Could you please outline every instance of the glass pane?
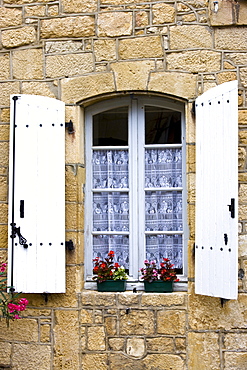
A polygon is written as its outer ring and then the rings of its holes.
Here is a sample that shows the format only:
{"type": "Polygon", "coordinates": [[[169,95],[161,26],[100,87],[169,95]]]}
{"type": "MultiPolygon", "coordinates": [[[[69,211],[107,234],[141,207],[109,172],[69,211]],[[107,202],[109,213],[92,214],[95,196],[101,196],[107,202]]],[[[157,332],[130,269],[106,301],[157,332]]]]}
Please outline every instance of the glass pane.
{"type": "Polygon", "coordinates": [[[181,143],[181,113],[167,109],[158,107],[150,106],[145,106],[145,144],[174,144],[181,143]]]}
{"type": "Polygon", "coordinates": [[[129,197],[127,193],[118,193],[120,192],[109,193],[103,192],[105,193],[95,193],[93,196],[93,231],[129,231],[129,197]]]}
{"type": "Polygon", "coordinates": [[[117,107],[117,108],[102,112],[93,116],[93,146],[111,146],[128,145],[128,106],[124,107],[117,107]]]}
{"type": "Polygon", "coordinates": [[[182,187],[182,149],[145,149],[145,188],[152,187],[182,187]]]}
{"type": "Polygon", "coordinates": [[[128,188],[128,150],[97,150],[93,152],[93,160],[92,158],[93,166],[93,189],[102,188],[128,188]]]}
{"type": "Polygon", "coordinates": [[[183,256],[182,239],[182,235],[147,235],[146,238],[146,258],[149,260],[156,260],[157,262],[161,262],[163,258],[169,258],[175,266],[173,266],[177,269],[182,269],[183,256]]]}
{"type": "Polygon", "coordinates": [[[125,267],[125,269],[129,269],[129,237],[124,235],[98,235],[93,237],[93,258],[98,257],[101,259],[105,258],[110,250],[113,250],[115,253],[115,258],[114,262],[118,262],[120,265],[125,267]]]}
{"type": "Polygon", "coordinates": [[[145,213],[145,227],[146,231],[183,231],[182,206],[182,193],[174,191],[172,192],[164,192],[158,191],[154,192],[146,192],[145,205],[146,210],[145,213]]]}

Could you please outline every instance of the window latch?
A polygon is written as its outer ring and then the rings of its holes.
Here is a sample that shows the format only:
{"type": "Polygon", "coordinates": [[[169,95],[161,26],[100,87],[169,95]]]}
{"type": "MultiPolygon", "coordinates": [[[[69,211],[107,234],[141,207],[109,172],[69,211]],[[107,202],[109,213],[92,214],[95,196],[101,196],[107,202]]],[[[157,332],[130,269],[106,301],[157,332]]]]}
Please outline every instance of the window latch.
{"type": "Polygon", "coordinates": [[[229,209],[229,211],[231,214],[231,218],[235,218],[235,199],[233,198],[231,198],[231,203],[232,204],[228,205],[229,209]]]}
{"type": "Polygon", "coordinates": [[[23,246],[25,249],[28,248],[27,240],[22,236],[20,231],[20,227],[16,227],[16,224],[15,223],[11,223],[10,225],[12,228],[12,234],[10,236],[11,238],[15,238],[16,236],[16,234],[19,238],[19,244],[23,246]]]}

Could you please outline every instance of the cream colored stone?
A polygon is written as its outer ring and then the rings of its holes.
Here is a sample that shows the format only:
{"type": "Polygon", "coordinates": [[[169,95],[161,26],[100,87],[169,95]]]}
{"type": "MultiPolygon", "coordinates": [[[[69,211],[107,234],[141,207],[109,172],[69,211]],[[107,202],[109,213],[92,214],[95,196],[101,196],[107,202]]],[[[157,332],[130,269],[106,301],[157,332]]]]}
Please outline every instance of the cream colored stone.
{"type": "Polygon", "coordinates": [[[30,94],[46,96],[53,98],[58,98],[58,90],[56,86],[51,82],[41,82],[31,81],[29,82],[23,82],[22,85],[22,93],[25,94],[30,94]]]}
{"type": "Polygon", "coordinates": [[[104,93],[109,92],[115,91],[115,87],[114,83],[113,74],[111,73],[100,73],[74,78],[63,79],[61,83],[62,96],[62,100],[66,102],[67,104],[74,103],[89,97],[104,93]]]}
{"type": "Polygon", "coordinates": [[[37,342],[38,340],[38,323],[36,319],[29,319],[23,318],[23,319],[12,321],[10,321],[9,326],[8,328],[5,321],[6,320],[1,320],[0,323],[0,340],[6,340],[7,337],[9,341],[18,341],[37,342]]]}
{"type": "Polygon", "coordinates": [[[8,166],[9,154],[9,143],[7,142],[0,142],[0,154],[1,162],[1,166],[8,166]]]}
{"type": "Polygon", "coordinates": [[[144,306],[155,306],[153,307],[161,306],[159,307],[184,306],[185,304],[185,294],[181,292],[172,292],[174,293],[169,293],[163,294],[155,293],[143,294],[141,298],[141,305],[144,306]]]}
{"type": "Polygon", "coordinates": [[[154,4],[152,8],[153,18],[153,24],[173,23],[175,20],[175,10],[173,6],[167,4],[161,3],[157,3],[159,4],[154,4]]]}
{"type": "Polygon", "coordinates": [[[247,130],[243,130],[239,131],[239,144],[246,145],[247,143],[247,130]]]}
{"type": "Polygon", "coordinates": [[[25,9],[25,15],[28,17],[36,16],[37,17],[43,17],[45,16],[45,12],[46,10],[45,6],[41,5],[35,5],[33,6],[26,6],[25,9]]]}
{"type": "Polygon", "coordinates": [[[219,335],[216,333],[194,333],[190,332],[192,333],[188,333],[188,349],[189,357],[188,368],[192,369],[209,370],[207,369],[218,370],[220,367],[220,360],[219,339],[219,335]]]}
{"type": "Polygon", "coordinates": [[[94,41],[94,54],[97,62],[98,61],[111,61],[116,59],[116,42],[115,40],[103,39],[99,39],[94,41]]]}
{"type": "Polygon", "coordinates": [[[246,149],[243,147],[239,147],[238,150],[238,165],[239,169],[243,169],[246,161],[246,149]]]}
{"type": "Polygon", "coordinates": [[[88,328],[88,350],[95,351],[104,351],[106,347],[105,342],[105,334],[104,327],[102,326],[93,326],[88,328]]]}
{"type": "Polygon", "coordinates": [[[171,354],[149,354],[144,358],[142,362],[143,364],[143,369],[151,370],[155,369],[156,370],[162,370],[166,369],[173,370],[184,370],[185,368],[185,360],[184,360],[179,356],[178,356],[171,354]]]}
{"type": "Polygon", "coordinates": [[[34,370],[32,369],[46,370],[51,367],[51,347],[48,345],[41,345],[28,343],[14,343],[13,346],[13,352],[12,359],[13,369],[24,370],[34,370]]]}
{"type": "Polygon", "coordinates": [[[22,13],[21,9],[17,8],[10,8],[0,7],[0,28],[5,28],[11,26],[16,26],[22,24],[22,13]]]}
{"type": "Polygon", "coordinates": [[[154,315],[152,311],[146,310],[140,310],[132,309],[127,315],[126,310],[121,310],[120,313],[119,323],[120,327],[120,334],[123,335],[149,335],[154,334],[154,315]]]}
{"type": "Polygon", "coordinates": [[[225,58],[233,63],[237,66],[238,65],[246,65],[247,63],[247,54],[245,52],[235,53],[237,52],[234,52],[230,53],[225,53],[225,58]]]}
{"type": "Polygon", "coordinates": [[[119,36],[130,35],[132,34],[132,13],[130,12],[112,12],[108,13],[99,13],[98,18],[98,36],[102,37],[106,36],[113,37],[119,36]]]}
{"type": "Polygon", "coordinates": [[[41,37],[46,39],[50,38],[67,37],[86,37],[94,35],[94,16],[78,16],[76,17],[71,17],[59,18],[43,20],[41,22],[41,37]]]}
{"type": "Polygon", "coordinates": [[[135,23],[136,27],[146,27],[149,23],[149,16],[148,12],[144,11],[138,11],[137,13],[136,11],[135,18],[135,23]]]}
{"type": "Polygon", "coordinates": [[[48,16],[55,16],[59,15],[59,9],[58,5],[51,5],[53,6],[48,6],[48,8],[47,12],[48,16]]]}
{"type": "MultiPolygon", "coordinates": [[[[35,0],[6,0],[5,2],[6,4],[23,5],[35,3],[38,1],[35,0]]],[[[44,0],[41,2],[45,3],[49,3],[47,2],[51,3],[57,0],[44,0]]]]}
{"type": "Polygon", "coordinates": [[[246,352],[242,353],[226,352],[224,354],[225,364],[225,368],[231,370],[246,370],[247,357],[247,353],[246,352]]]}
{"type": "Polygon", "coordinates": [[[1,109],[1,122],[5,122],[6,123],[10,121],[10,109],[8,108],[5,108],[1,109]]]}
{"type": "Polygon", "coordinates": [[[82,363],[85,370],[94,370],[98,369],[103,370],[108,370],[109,368],[108,363],[109,365],[108,358],[108,357],[106,353],[101,354],[97,353],[91,354],[87,353],[82,355],[82,363]]]}
{"type": "Polygon", "coordinates": [[[237,74],[236,72],[232,72],[228,71],[230,72],[222,72],[217,74],[217,78],[218,84],[221,84],[225,82],[232,81],[237,79],[237,74]]]}
{"type": "Polygon", "coordinates": [[[1,124],[0,127],[0,141],[8,141],[9,139],[9,135],[10,127],[9,125],[1,124]]]}
{"type": "Polygon", "coordinates": [[[11,361],[11,344],[6,342],[2,342],[0,346],[0,366],[2,365],[6,365],[6,366],[10,365],[11,361]]]}
{"type": "Polygon", "coordinates": [[[93,311],[91,310],[82,309],[80,312],[80,320],[81,324],[92,324],[93,322],[93,311]]]}
{"type": "Polygon", "coordinates": [[[169,72],[150,72],[150,80],[148,84],[148,90],[162,92],[180,97],[193,99],[197,96],[197,92],[196,87],[197,77],[194,75],[189,73],[169,72]]]}
{"type": "Polygon", "coordinates": [[[67,76],[65,77],[76,75],[80,75],[84,73],[92,72],[94,67],[93,64],[93,58],[91,53],[82,53],[78,54],[74,54],[58,55],[46,56],[46,76],[53,78],[67,76]]]}
{"type": "Polygon", "coordinates": [[[7,201],[8,193],[8,188],[7,177],[4,177],[0,176],[0,201],[4,202],[7,201]]]}
{"type": "Polygon", "coordinates": [[[139,303],[139,295],[135,294],[134,295],[132,291],[128,292],[128,291],[124,293],[123,292],[120,296],[119,294],[118,300],[119,304],[125,306],[129,307],[130,306],[132,307],[138,305],[139,303]]]}
{"type": "Polygon", "coordinates": [[[186,320],[185,311],[171,310],[165,310],[161,311],[157,311],[157,333],[162,334],[171,335],[180,334],[184,334],[186,330],[186,320]]]}
{"type": "Polygon", "coordinates": [[[13,52],[13,74],[14,78],[19,79],[42,79],[43,77],[43,69],[42,50],[40,49],[29,49],[27,50],[20,50],[13,52]],[[32,61],[32,63],[28,63],[28,61],[32,61]]]}
{"type": "Polygon", "coordinates": [[[190,13],[190,14],[183,15],[182,17],[182,21],[185,22],[192,22],[196,21],[196,15],[194,13],[190,13]]]}
{"type": "Polygon", "coordinates": [[[32,26],[24,26],[24,27],[16,29],[11,29],[2,31],[2,43],[3,47],[7,48],[11,48],[21,46],[28,45],[34,43],[36,40],[36,31],[34,27],[32,26]]]}
{"type": "Polygon", "coordinates": [[[105,318],[105,324],[106,332],[107,334],[112,336],[117,334],[117,319],[116,317],[108,316],[106,317],[105,318]]]}
{"type": "Polygon", "coordinates": [[[84,13],[89,13],[96,12],[97,10],[97,0],[86,0],[88,1],[80,0],[62,0],[62,4],[63,10],[65,13],[79,13],[77,12],[84,13]]]}
{"type": "MultiPolygon", "coordinates": [[[[239,235],[238,238],[238,252],[239,258],[242,257],[246,257],[247,255],[247,235],[245,234],[241,235],[239,235]]],[[[246,215],[243,215],[244,219],[246,219],[246,215]]],[[[246,209],[246,208],[247,207],[243,208],[246,209]]]]}
{"type": "Polygon", "coordinates": [[[240,81],[242,85],[242,86],[246,88],[247,86],[247,67],[242,67],[244,68],[240,68],[240,81]]]}
{"type": "Polygon", "coordinates": [[[136,358],[141,357],[145,354],[145,343],[144,338],[133,337],[127,339],[126,348],[126,352],[128,355],[136,358]]]}
{"type": "Polygon", "coordinates": [[[216,26],[240,25],[246,25],[247,23],[247,14],[246,16],[247,8],[246,4],[243,0],[239,3],[224,1],[218,3],[218,9],[216,13],[215,8],[215,6],[213,0],[211,0],[210,3],[210,19],[211,25],[216,26]]]}
{"type": "MultiPolygon", "coordinates": [[[[0,225],[0,248],[6,248],[6,247],[8,244],[8,229],[7,224],[3,225],[0,225]]],[[[7,250],[3,250],[1,251],[2,255],[4,253],[5,255],[6,251],[7,250]]]]}
{"type": "Polygon", "coordinates": [[[234,51],[238,50],[242,51],[246,50],[247,27],[231,27],[229,28],[216,28],[215,33],[215,47],[219,49],[234,50],[234,51]]]}
{"type": "Polygon", "coordinates": [[[119,55],[121,59],[125,59],[146,58],[154,58],[163,57],[163,53],[160,36],[146,36],[144,37],[140,37],[136,38],[126,39],[119,40],[119,55]]]}
{"type": "Polygon", "coordinates": [[[124,344],[125,340],[124,338],[109,338],[109,347],[114,351],[123,351],[124,344]]]}
{"type": "Polygon", "coordinates": [[[45,52],[46,54],[57,53],[72,53],[78,51],[82,51],[82,42],[80,41],[74,41],[71,40],[67,41],[49,41],[45,42],[45,52]]]}
{"type": "MultiPolygon", "coordinates": [[[[239,203],[247,203],[247,184],[240,184],[239,187],[239,203]]],[[[247,133],[246,134],[247,136],[247,133]]]]}
{"type": "Polygon", "coordinates": [[[172,53],[167,55],[167,69],[172,70],[176,69],[183,70],[189,72],[207,72],[216,71],[220,70],[221,60],[221,53],[216,52],[207,50],[188,51],[179,53],[172,53]]]}
{"type": "Polygon", "coordinates": [[[51,340],[51,326],[48,324],[44,324],[40,326],[40,341],[44,343],[49,343],[51,340]]]}
{"type": "Polygon", "coordinates": [[[247,125],[247,110],[239,110],[238,113],[238,121],[240,125],[247,125]]]}
{"type": "Polygon", "coordinates": [[[174,352],[174,343],[173,338],[163,337],[159,336],[158,338],[148,338],[146,339],[147,347],[147,351],[150,352],[161,352],[170,353],[174,352]]]}
{"type": "Polygon", "coordinates": [[[154,62],[146,61],[140,61],[138,62],[120,62],[111,64],[111,68],[114,72],[117,90],[119,91],[124,90],[146,90],[147,88],[148,79],[150,70],[154,69],[154,62]]]}
{"type": "Polygon", "coordinates": [[[227,350],[235,350],[233,351],[240,350],[245,350],[247,346],[247,334],[245,333],[226,333],[224,337],[224,348],[227,350]]]}
{"type": "Polygon", "coordinates": [[[210,31],[208,27],[197,25],[184,25],[182,26],[171,26],[170,31],[170,48],[173,49],[198,48],[212,48],[212,36],[210,31]]]}

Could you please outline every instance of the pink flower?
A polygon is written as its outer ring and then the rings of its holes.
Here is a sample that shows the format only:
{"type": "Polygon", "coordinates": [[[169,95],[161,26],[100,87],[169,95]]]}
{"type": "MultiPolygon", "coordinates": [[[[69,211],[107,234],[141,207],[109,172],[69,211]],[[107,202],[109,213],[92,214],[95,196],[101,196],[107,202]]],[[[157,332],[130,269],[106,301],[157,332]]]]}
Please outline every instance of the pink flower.
{"type": "Polygon", "coordinates": [[[16,313],[13,317],[13,319],[21,319],[21,317],[17,314],[16,313]]]}
{"type": "Polygon", "coordinates": [[[27,306],[25,305],[28,305],[28,300],[26,298],[22,298],[19,300],[19,304],[27,306]]]}
{"type": "Polygon", "coordinates": [[[7,264],[6,263],[2,263],[0,268],[0,272],[5,272],[7,264]]]}

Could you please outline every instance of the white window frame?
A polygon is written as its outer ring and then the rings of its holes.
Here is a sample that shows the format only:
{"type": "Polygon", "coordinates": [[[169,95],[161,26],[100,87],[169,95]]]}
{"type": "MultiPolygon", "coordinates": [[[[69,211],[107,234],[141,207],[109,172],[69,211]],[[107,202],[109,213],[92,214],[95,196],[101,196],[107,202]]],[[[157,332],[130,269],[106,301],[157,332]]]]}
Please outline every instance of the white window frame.
{"type": "MultiPolygon", "coordinates": [[[[142,198],[145,196],[144,179],[144,167],[137,171],[138,163],[144,163],[145,147],[144,143],[145,111],[144,106],[154,106],[181,112],[182,140],[182,165],[183,187],[182,191],[183,197],[183,275],[179,276],[181,283],[187,280],[187,249],[188,237],[187,214],[186,167],[186,147],[185,124],[185,108],[184,103],[178,100],[140,95],[136,95],[132,95],[110,99],[95,104],[86,108],[85,113],[85,152],[86,174],[85,197],[85,281],[92,281],[92,232],[91,228],[92,212],[92,166],[90,165],[92,145],[92,124],[93,116],[101,112],[109,110],[118,107],[129,106],[129,126],[132,130],[129,130],[128,147],[123,147],[129,150],[129,158],[138,156],[138,161],[130,161],[129,184],[133,184],[129,189],[129,198],[132,215],[138,214],[139,220],[137,224],[137,217],[130,218],[129,244],[130,246],[130,261],[129,272],[131,282],[137,282],[139,278],[139,271],[142,266],[145,259],[145,230],[139,230],[139,223],[145,224],[145,203],[142,198]],[[138,195],[137,198],[132,189],[143,189],[137,191],[138,195]],[[138,130],[134,128],[138,119],[138,130]],[[136,147],[136,139],[141,144],[136,147]],[[131,246],[139,246],[136,248],[131,246]]],[[[166,144],[165,147],[179,147],[179,144],[166,144]]],[[[85,283],[85,288],[93,288],[92,284],[85,283]]],[[[157,149],[161,145],[148,145],[149,148],[153,147],[157,149]]],[[[112,147],[119,150],[122,147],[112,147]]],[[[172,234],[179,234],[177,231],[172,234]]],[[[164,232],[166,235],[170,232],[164,232]]]]}

